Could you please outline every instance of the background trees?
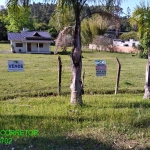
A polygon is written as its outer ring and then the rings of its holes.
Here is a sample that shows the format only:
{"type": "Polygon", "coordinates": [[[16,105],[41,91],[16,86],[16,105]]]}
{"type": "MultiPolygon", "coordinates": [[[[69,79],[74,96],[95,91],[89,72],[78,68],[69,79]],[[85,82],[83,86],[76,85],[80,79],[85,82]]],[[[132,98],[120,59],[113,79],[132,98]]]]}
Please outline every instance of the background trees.
{"type": "Polygon", "coordinates": [[[139,40],[138,37],[137,32],[133,31],[124,33],[122,35],[121,34],[119,38],[123,40],[131,40],[129,39],[139,40]]]}
{"type": "Polygon", "coordinates": [[[4,9],[0,11],[0,41],[6,41],[7,39],[7,27],[6,29],[7,22],[7,18],[6,20],[7,16],[7,11],[4,9]]]}
{"type": "MultiPolygon", "coordinates": [[[[34,3],[29,5],[29,9],[30,13],[29,18],[26,19],[31,23],[33,23],[33,30],[45,30],[49,32],[53,38],[57,37],[59,31],[63,29],[63,27],[69,25],[73,26],[74,24],[74,14],[67,8],[61,10],[61,6],[59,9],[56,4],[52,3],[38,3],[32,2],[34,3]]],[[[88,21],[87,20],[91,18],[94,11],[97,12],[102,9],[106,10],[106,5],[90,5],[89,7],[88,3],[85,3],[82,10],[80,18],[82,18],[82,25],[81,23],[82,28],[81,31],[82,41],[84,45],[89,43],[91,41],[92,37],[92,33],[89,34],[88,32],[91,32],[89,27],[88,31],[87,29],[89,25],[87,25],[88,21]],[[82,36],[85,35],[87,36],[82,36]]],[[[2,9],[4,10],[0,10],[1,15],[2,14],[6,16],[2,19],[2,23],[5,27],[5,34],[6,32],[7,34],[7,29],[16,31],[17,30],[12,28],[18,24],[13,20],[16,18],[12,19],[11,19],[14,12],[12,13],[8,16],[8,9],[2,9]]],[[[129,13],[126,13],[126,16],[120,16],[120,31],[129,31],[128,25],[128,21],[129,13]]],[[[99,20],[107,20],[107,31],[110,31],[115,33],[116,27],[115,20],[111,20],[109,24],[108,20],[101,17],[99,20]]],[[[112,7],[111,9],[112,13],[116,14],[115,9],[120,10],[122,9],[118,7],[112,7]]],[[[19,27],[18,31],[21,28],[22,31],[22,27],[19,27]]],[[[7,37],[3,39],[7,40],[7,37]]]]}
{"type": "Polygon", "coordinates": [[[18,32],[22,30],[24,26],[25,27],[31,30],[33,30],[33,22],[31,18],[30,17],[30,8],[27,6],[25,7],[17,5],[15,7],[15,12],[14,10],[14,6],[12,5],[10,5],[7,10],[8,10],[8,19],[9,23],[6,27],[8,31],[18,32]]]}
{"type": "Polygon", "coordinates": [[[52,4],[46,3],[38,3],[32,2],[34,3],[29,5],[31,10],[31,14],[30,17],[37,23],[44,23],[48,25],[49,24],[49,20],[51,19],[52,14],[54,11],[56,7],[56,4],[50,3],[52,4]]]}
{"type": "Polygon", "coordinates": [[[99,15],[96,14],[91,17],[86,19],[84,19],[81,23],[81,31],[82,43],[85,45],[87,45],[92,42],[95,37],[95,36],[99,35],[103,35],[105,33],[107,24],[107,20],[103,18],[99,15]]]}
{"type": "Polygon", "coordinates": [[[137,5],[131,17],[130,21],[132,24],[133,25],[137,25],[138,27],[138,36],[140,40],[141,45],[139,51],[140,49],[140,57],[143,58],[147,58],[148,56],[148,44],[150,41],[150,8],[148,3],[147,2],[147,6],[144,1],[139,4],[141,5],[137,5]]]}
{"type": "Polygon", "coordinates": [[[63,10],[60,6],[61,5],[57,5],[55,10],[52,14],[49,21],[49,25],[51,25],[55,27],[55,28],[58,32],[62,30],[64,27],[69,26],[74,26],[75,22],[74,20],[75,16],[73,12],[68,6],[64,6],[63,10]]]}

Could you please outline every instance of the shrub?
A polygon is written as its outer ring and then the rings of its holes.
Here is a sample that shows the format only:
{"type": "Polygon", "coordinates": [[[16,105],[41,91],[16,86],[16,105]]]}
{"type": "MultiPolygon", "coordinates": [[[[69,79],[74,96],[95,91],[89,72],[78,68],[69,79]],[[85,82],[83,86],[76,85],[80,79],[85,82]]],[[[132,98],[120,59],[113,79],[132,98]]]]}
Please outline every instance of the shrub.
{"type": "Polygon", "coordinates": [[[119,38],[123,40],[130,40],[131,39],[138,40],[137,32],[132,31],[132,32],[123,33],[122,36],[121,34],[119,38]]]}
{"type": "Polygon", "coordinates": [[[148,58],[148,54],[146,53],[144,53],[144,47],[143,49],[142,45],[138,45],[137,48],[139,51],[139,58],[143,58],[147,59],[148,58]]]}

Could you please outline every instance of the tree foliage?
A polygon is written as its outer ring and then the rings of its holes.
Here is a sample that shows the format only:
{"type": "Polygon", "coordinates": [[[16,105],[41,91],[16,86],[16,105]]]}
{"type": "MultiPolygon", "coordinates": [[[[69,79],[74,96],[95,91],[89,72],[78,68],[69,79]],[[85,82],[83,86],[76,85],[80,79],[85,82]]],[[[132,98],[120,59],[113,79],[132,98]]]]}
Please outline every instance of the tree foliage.
{"type": "Polygon", "coordinates": [[[50,3],[52,4],[46,3],[37,3],[33,2],[33,4],[30,4],[31,14],[30,16],[32,19],[33,20],[37,23],[44,23],[48,25],[49,24],[49,20],[51,19],[52,14],[54,11],[56,7],[56,4],[50,3]]]}
{"type": "Polygon", "coordinates": [[[97,45],[100,50],[110,50],[108,51],[112,52],[113,46],[113,40],[114,39],[103,36],[96,36],[93,40],[93,42],[92,43],[97,45]]]}
{"type": "Polygon", "coordinates": [[[15,10],[14,12],[14,8],[13,6],[9,6],[8,9],[8,17],[9,25],[6,26],[8,31],[18,32],[22,30],[25,27],[31,30],[33,29],[33,22],[30,18],[29,15],[30,17],[30,9],[27,5],[27,7],[19,6],[19,5],[15,7],[16,12],[15,10]]]}
{"type": "Polygon", "coordinates": [[[84,19],[81,24],[81,31],[82,43],[86,45],[87,44],[91,43],[93,40],[93,38],[97,35],[103,35],[105,33],[106,29],[107,23],[106,19],[104,19],[99,15],[96,14],[94,15],[90,18],[84,19]]]}
{"type": "Polygon", "coordinates": [[[131,39],[138,40],[137,32],[132,31],[130,32],[129,32],[121,34],[119,38],[123,40],[130,40],[131,39]]]}
{"type": "Polygon", "coordinates": [[[0,42],[2,40],[6,41],[4,40],[7,40],[7,27],[6,29],[7,22],[7,18],[6,20],[7,16],[7,12],[4,8],[4,10],[0,11],[0,42]]]}
{"type": "Polygon", "coordinates": [[[142,49],[138,49],[142,52],[139,53],[144,53],[142,54],[144,55],[140,54],[140,56],[144,57],[142,56],[146,57],[147,59],[148,51],[148,44],[150,37],[150,8],[148,3],[147,2],[147,6],[144,1],[140,3],[140,5],[137,5],[134,11],[130,20],[130,23],[131,21],[132,25],[135,25],[135,23],[138,27],[138,35],[140,39],[141,46],[143,49],[143,51],[140,50],[142,49]]]}
{"type": "Polygon", "coordinates": [[[49,23],[51,25],[55,27],[55,28],[58,32],[62,30],[64,27],[69,26],[74,26],[75,23],[74,18],[75,16],[72,10],[67,6],[66,5],[63,9],[59,6],[61,5],[57,5],[56,9],[52,15],[50,20],[49,23]]]}

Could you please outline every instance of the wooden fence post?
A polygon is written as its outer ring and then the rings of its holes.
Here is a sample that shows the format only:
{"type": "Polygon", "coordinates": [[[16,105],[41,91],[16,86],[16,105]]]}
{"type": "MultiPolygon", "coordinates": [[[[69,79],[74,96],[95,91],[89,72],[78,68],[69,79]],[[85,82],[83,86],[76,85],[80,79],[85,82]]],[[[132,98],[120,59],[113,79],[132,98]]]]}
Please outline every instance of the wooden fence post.
{"type": "Polygon", "coordinates": [[[117,76],[116,81],[115,94],[117,94],[118,90],[120,77],[121,65],[119,60],[116,56],[116,60],[118,65],[117,76]]]}
{"type": "Polygon", "coordinates": [[[58,56],[58,95],[60,95],[61,89],[61,81],[62,69],[62,65],[61,58],[62,57],[58,56]]]}

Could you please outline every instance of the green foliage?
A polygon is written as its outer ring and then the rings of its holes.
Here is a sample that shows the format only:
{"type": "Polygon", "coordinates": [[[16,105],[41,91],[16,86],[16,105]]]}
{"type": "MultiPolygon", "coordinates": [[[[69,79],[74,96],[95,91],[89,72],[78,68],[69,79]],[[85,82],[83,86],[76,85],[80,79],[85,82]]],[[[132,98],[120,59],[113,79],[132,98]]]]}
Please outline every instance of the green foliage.
{"type": "Polygon", "coordinates": [[[93,15],[89,20],[89,23],[90,29],[92,33],[92,38],[93,38],[97,35],[103,35],[105,33],[106,29],[106,20],[103,18],[98,14],[95,14],[97,15],[93,15]]]}
{"type": "Polygon", "coordinates": [[[36,31],[45,31],[49,29],[49,26],[45,23],[34,23],[34,27],[36,31]]]}
{"type": "Polygon", "coordinates": [[[143,58],[147,59],[148,57],[148,55],[144,53],[144,48],[140,45],[138,45],[137,48],[139,51],[139,55],[138,53],[139,57],[139,58],[143,58]]]}
{"type": "Polygon", "coordinates": [[[81,37],[83,45],[85,45],[92,42],[92,32],[91,32],[89,24],[88,19],[84,19],[82,22],[81,27],[81,37]]]}
{"type": "Polygon", "coordinates": [[[50,33],[51,37],[55,39],[57,37],[58,33],[54,26],[49,25],[49,29],[47,31],[50,33]]]}
{"type": "Polygon", "coordinates": [[[137,32],[131,31],[132,32],[123,33],[122,36],[121,34],[119,38],[123,40],[130,40],[131,39],[138,40],[137,32]]]}
{"type": "Polygon", "coordinates": [[[140,41],[141,45],[138,47],[139,53],[139,57],[142,58],[146,58],[147,60],[148,56],[148,45],[149,47],[148,43],[150,42],[150,36],[146,33],[144,33],[143,37],[140,41]]]}
{"type": "Polygon", "coordinates": [[[14,11],[14,7],[13,6],[9,6],[8,11],[8,17],[9,25],[6,26],[8,31],[19,32],[25,27],[29,29],[30,30],[34,29],[33,28],[33,21],[29,18],[30,14],[30,8],[28,7],[23,7],[18,5],[17,7],[16,5],[16,11],[14,11]]]}
{"type": "Polygon", "coordinates": [[[46,23],[48,26],[48,24],[53,12],[54,12],[56,5],[57,4],[51,3],[42,3],[38,2],[40,3],[34,3],[37,1],[33,2],[33,4],[30,4],[31,14],[30,16],[32,19],[33,20],[37,23],[46,23]]]}
{"type": "Polygon", "coordinates": [[[55,27],[55,28],[57,31],[57,32],[61,31],[64,27],[69,26],[74,26],[75,22],[74,19],[74,15],[73,11],[68,7],[66,6],[62,9],[59,5],[56,7],[55,14],[54,12],[49,22],[49,25],[55,27]]]}
{"type": "Polygon", "coordinates": [[[138,27],[138,37],[139,35],[141,45],[143,50],[140,50],[140,54],[139,56],[143,58],[147,58],[148,52],[148,45],[150,37],[150,20],[149,22],[150,18],[150,8],[148,4],[148,2],[146,6],[144,1],[140,3],[140,5],[137,5],[134,11],[130,20],[130,23],[131,21],[132,25],[135,25],[135,23],[138,27]]]}
{"type": "Polygon", "coordinates": [[[3,40],[7,40],[7,31],[6,27],[7,19],[6,21],[7,13],[5,15],[5,12],[1,12],[0,10],[0,41],[3,40]]]}
{"type": "Polygon", "coordinates": [[[106,29],[106,20],[101,17],[102,16],[95,14],[97,15],[93,15],[91,18],[85,19],[83,20],[81,24],[81,32],[82,42],[85,46],[86,45],[92,42],[95,37],[95,36],[99,35],[103,35],[105,33],[106,29]]]}

